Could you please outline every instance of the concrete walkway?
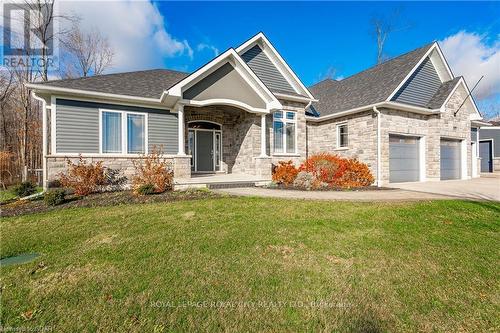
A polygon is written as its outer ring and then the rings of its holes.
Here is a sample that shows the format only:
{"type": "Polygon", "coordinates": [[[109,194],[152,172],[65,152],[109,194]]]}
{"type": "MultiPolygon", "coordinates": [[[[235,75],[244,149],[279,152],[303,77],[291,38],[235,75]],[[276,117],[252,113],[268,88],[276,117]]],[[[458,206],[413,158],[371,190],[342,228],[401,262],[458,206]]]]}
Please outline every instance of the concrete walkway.
{"type": "Polygon", "coordinates": [[[242,196],[274,197],[278,198],[295,199],[325,200],[342,201],[407,201],[430,200],[455,199],[477,200],[500,201],[500,174],[486,174],[478,178],[467,180],[459,180],[428,182],[408,183],[391,184],[391,189],[385,190],[363,191],[307,191],[285,190],[261,188],[237,188],[221,189],[216,191],[233,195],[242,196]]]}
{"type": "Polygon", "coordinates": [[[460,198],[476,200],[481,200],[500,201],[500,174],[481,174],[481,178],[476,178],[469,180],[452,180],[444,181],[424,182],[391,184],[391,188],[396,188],[408,191],[415,191],[424,194],[428,193],[438,195],[445,195],[460,198]]]}
{"type": "Polygon", "coordinates": [[[276,198],[293,199],[324,200],[339,201],[358,201],[362,202],[379,201],[409,201],[428,200],[451,199],[457,198],[443,195],[416,192],[396,189],[392,190],[358,191],[307,191],[285,190],[251,187],[249,188],[232,188],[215,190],[218,192],[232,195],[241,196],[274,197],[276,198]]]}

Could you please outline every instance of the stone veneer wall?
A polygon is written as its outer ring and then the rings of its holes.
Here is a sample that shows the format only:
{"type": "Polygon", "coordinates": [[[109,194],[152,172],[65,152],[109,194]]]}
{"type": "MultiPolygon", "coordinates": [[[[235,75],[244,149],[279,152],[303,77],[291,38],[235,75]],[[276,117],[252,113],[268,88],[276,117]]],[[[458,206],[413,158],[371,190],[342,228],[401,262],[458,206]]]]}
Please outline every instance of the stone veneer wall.
{"type": "MultiPolygon", "coordinates": [[[[445,107],[445,112],[438,115],[421,115],[405,111],[385,109],[381,109],[382,115],[381,127],[382,177],[382,183],[389,183],[389,134],[403,134],[419,136],[424,136],[426,141],[426,180],[440,180],[440,138],[447,138],[465,140],[467,149],[467,176],[470,177],[472,164],[471,158],[470,115],[475,112],[467,102],[455,117],[454,113],[467,95],[464,87],[459,87],[452,96],[445,107]]],[[[307,129],[308,155],[320,152],[334,153],[343,156],[357,158],[361,161],[368,164],[374,176],[376,176],[376,118],[373,113],[371,111],[325,121],[320,123],[308,122],[307,129]],[[347,150],[336,149],[336,125],[343,122],[347,122],[348,126],[349,141],[347,150]]]]}
{"type": "MultiPolygon", "coordinates": [[[[212,106],[213,107],[185,107],[185,122],[200,120],[210,121],[222,124],[223,166],[223,171],[230,173],[242,173],[255,175],[264,174],[268,174],[267,170],[262,171],[261,168],[268,168],[267,162],[256,159],[260,156],[261,148],[261,116],[257,114],[253,114],[236,108],[212,106]]],[[[305,159],[306,153],[306,135],[305,104],[292,102],[281,100],[284,111],[295,111],[297,114],[297,154],[289,155],[276,155],[272,154],[273,146],[273,118],[272,114],[266,115],[266,152],[271,158],[271,163],[277,164],[280,161],[287,160],[291,160],[298,165],[305,159]]],[[[186,126],[185,134],[187,146],[187,140],[188,126],[186,126]]]]}
{"type": "Polygon", "coordinates": [[[308,147],[307,152],[308,156],[322,152],[333,153],[343,157],[354,158],[367,164],[375,178],[377,171],[376,169],[377,139],[376,133],[377,119],[371,111],[333,119],[319,123],[313,122],[307,122],[307,141],[308,147]],[[342,148],[337,148],[337,125],[343,123],[347,123],[348,131],[348,149],[342,148]]]}

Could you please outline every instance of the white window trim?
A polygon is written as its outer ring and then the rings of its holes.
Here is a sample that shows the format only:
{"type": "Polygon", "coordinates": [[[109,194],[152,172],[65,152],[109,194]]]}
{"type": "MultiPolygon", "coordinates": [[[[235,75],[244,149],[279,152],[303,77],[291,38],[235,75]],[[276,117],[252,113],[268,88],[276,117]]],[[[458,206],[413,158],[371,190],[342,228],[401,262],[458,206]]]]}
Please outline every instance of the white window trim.
{"type": "Polygon", "coordinates": [[[149,154],[148,122],[148,113],[144,112],[129,111],[109,109],[103,109],[99,108],[99,155],[106,156],[110,155],[131,156],[139,156],[149,154]],[[102,136],[103,132],[102,121],[103,112],[110,112],[117,113],[121,114],[121,127],[122,131],[121,140],[121,153],[104,153],[102,145],[103,143],[102,136]],[[144,129],[145,149],[144,153],[127,153],[127,140],[128,136],[127,129],[127,119],[129,114],[132,115],[139,115],[144,116],[144,129]]]}
{"type": "Polygon", "coordinates": [[[348,150],[349,148],[349,127],[347,122],[344,122],[336,124],[336,149],[334,150],[348,150]],[[347,146],[341,146],[340,143],[340,127],[342,126],[346,126],[347,128],[347,146]]]}
{"type": "Polygon", "coordinates": [[[297,141],[298,136],[297,125],[297,118],[298,114],[296,111],[286,110],[280,110],[273,113],[273,120],[272,124],[273,132],[273,151],[272,156],[298,156],[297,149],[298,142],[297,141]],[[275,152],[275,141],[274,122],[277,120],[283,122],[283,152],[275,152]],[[293,123],[295,128],[294,129],[295,143],[293,152],[286,152],[287,143],[286,134],[286,123],[293,123]],[[292,120],[286,118],[286,113],[288,112],[294,113],[294,119],[292,120]],[[278,111],[282,113],[282,118],[276,118],[275,115],[278,111]]]}

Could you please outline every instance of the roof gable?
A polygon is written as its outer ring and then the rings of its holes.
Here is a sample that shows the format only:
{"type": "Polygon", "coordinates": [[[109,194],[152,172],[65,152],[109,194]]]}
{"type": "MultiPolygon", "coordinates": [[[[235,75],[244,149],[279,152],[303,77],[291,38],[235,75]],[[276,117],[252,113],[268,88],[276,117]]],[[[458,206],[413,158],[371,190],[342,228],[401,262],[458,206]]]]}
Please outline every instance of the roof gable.
{"type": "Polygon", "coordinates": [[[373,104],[387,100],[393,92],[398,90],[402,84],[411,74],[434,44],[429,44],[375,66],[345,79],[338,81],[328,79],[320,82],[314,85],[309,88],[312,93],[320,101],[312,105],[321,116],[328,115],[373,104]]]}
{"type": "Polygon", "coordinates": [[[252,88],[235,69],[228,61],[225,64],[183,92],[183,99],[193,100],[206,103],[212,100],[219,99],[238,101],[256,109],[266,109],[266,103],[252,88]]]}
{"type": "MultiPolygon", "coordinates": [[[[279,73],[281,77],[285,79],[286,83],[293,89],[291,91],[285,84],[286,90],[278,89],[280,88],[274,90],[270,87],[273,92],[280,94],[284,94],[291,93],[292,95],[297,94],[314,100],[314,98],[310,91],[308,90],[274,47],[263,33],[259,32],[258,34],[248,40],[240,46],[236,48],[236,52],[243,56],[246,52],[258,45],[263,55],[252,64],[249,61],[249,65],[253,70],[258,67],[259,60],[264,59],[263,54],[279,73]]],[[[269,81],[270,77],[266,77],[265,73],[259,69],[255,73],[261,72],[260,77],[263,82],[269,81]]],[[[251,52],[245,57],[250,59],[251,52]]],[[[281,81],[281,85],[285,82],[281,81]]],[[[271,76],[275,78],[278,76],[271,76]]],[[[274,69],[271,70],[275,73],[274,69]]],[[[256,48],[254,51],[258,51],[256,48]]]]}
{"type": "Polygon", "coordinates": [[[286,79],[274,65],[269,58],[264,52],[260,46],[256,44],[245,52],[241,54],[242,58],[255,73],[264,83],[267,87],[273,91],[279,91],[295,93],[295,91],[286,79]]]}
{"type": "Polygon", "coordinates": [[[405,103],[425,107],[436,93],[439,89],[442,83],[440,78],[432,62],[428,56],[424,60],[416,69],[397,92],[391,100],[397,102],[405,103]]]}
{"type": "Polygon", "coordinates": [[[174,105],[181,99],[185,100],[182,102],[203,106],[217,104],[231,105],[240,107],[250,112],[268,112],[271,110],[282,108],[282,105],[268,88],[256,75],[233,49],[229,49],[182,80],[163,93],[161,101],[169,105],[174,105]],[[256,101],[255,96],[263,102],[263,107],[255,107],[237,99],[238,97],[245,98],[245,102],[249,100],[256,101]],[[187,97],[198,99],[204,99],[204,101],[193,101],[187,97]],[[246,91],[237,91],[243,87],[247,87],[246,91]],[[219,96],[215,95],[217,92],[219,96]]]}

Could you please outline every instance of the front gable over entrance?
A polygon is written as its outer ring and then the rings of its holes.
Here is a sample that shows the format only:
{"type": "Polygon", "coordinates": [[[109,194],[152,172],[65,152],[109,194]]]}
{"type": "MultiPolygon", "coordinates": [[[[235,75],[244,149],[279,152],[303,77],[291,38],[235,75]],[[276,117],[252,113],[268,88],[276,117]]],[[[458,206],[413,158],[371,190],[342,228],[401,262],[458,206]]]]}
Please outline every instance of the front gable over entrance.
{"type": "Polygon", "coordinates": [[[265,109],[266,105],[265,101],[255,91],[242,77],[228,61],[225,64],[183,92],[183,99],[204,102],[220,99],[238,101],[257,109],[265,109]]]}
{"type": "Polygon", "coordinates": [[[234,49],[230,49],[225,52],[175,85],[166,91],[162,97],[162,101],[173,106],[178,103],[197,106],[222,105],[234,106],[252,113],[268,113],[282,108],[282,105],[270,90],[248,66],[235,51],[234,49]]]}

